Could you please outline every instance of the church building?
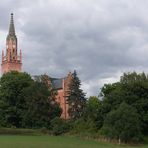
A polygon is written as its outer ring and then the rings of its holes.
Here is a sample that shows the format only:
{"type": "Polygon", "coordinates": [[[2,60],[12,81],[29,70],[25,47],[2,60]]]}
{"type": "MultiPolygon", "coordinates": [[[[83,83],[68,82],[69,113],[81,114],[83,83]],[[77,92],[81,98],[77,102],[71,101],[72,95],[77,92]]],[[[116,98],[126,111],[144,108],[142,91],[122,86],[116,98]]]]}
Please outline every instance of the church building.
{"type": "MultiPolygon", "coordinates": [[[[21,49],[18,55],[18,53],[17,36],[16,38],[14,23],[13,17],[13,13],[11,13],[11,18],[10,22],[9,31],[6,40],[6,50],[4,55],[4,51],[2,49],[2,60],[1,69],[1,73],[4,74],[11,71],[16,71],[21,72],[22,70],[22,56],[21,49]]],[[[69,117],[68,112],[68,104],[67,100],[69,88],[69,85],[72,79],[72,74],[71,72],[64,78],[52,78],[48,76],[48,79],[51,86],[53,90],[56,90],[56,96],[55,101],[58,102],[62,110],[61,118],[66,119],[70,118],[69,117]]]]}
{"type": "Polygon", "coordinates": [[[68,100],[69,86],[71,81],[73,77],[73,73],[69,72],[67,76],[64,78],[53,78],[49,77],[49,81],[53,89],[57,91],[57,95],[55,96],[56,98],[56,102],[58,102],[62,110],[61,118],[65,119],[69,119],[68,108],[69,106],[68,105],[67,98],[68,100]]]}

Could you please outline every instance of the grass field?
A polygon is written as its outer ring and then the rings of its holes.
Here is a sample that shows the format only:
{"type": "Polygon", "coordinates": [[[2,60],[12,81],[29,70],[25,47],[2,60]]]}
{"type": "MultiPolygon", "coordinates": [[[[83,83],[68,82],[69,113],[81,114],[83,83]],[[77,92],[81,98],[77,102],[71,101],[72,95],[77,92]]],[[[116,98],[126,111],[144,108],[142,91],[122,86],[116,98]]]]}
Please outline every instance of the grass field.
{"type": "MultiPolygon", "coordinates": [[[[0,148],[121,148],[125,147],[128,148],[132,148],[132,146],[122,146],[106,143],[99,142],[91,140],[83,140],[79,138],[74,137],[62,136],[56,136],[58,137],[52,136],[18,136],[0,135],[0,148]]],[[[148,145],[144,145],[142,146],[136,146],[136,148],[148,148],[148,145]]]]}

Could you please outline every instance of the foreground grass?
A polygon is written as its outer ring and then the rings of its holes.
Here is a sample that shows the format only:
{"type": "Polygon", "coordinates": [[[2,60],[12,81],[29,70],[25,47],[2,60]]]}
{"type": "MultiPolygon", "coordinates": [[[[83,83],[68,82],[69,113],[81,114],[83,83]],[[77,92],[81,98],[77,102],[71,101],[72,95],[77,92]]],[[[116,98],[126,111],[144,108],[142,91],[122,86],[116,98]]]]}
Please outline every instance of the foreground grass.
{"type": "MultiPolygon", "coordinates": [[[[0,148],[126,148],[134,148],[131,146],[122,146],[106,143],[90,140],[84,140],[76,137],[62,136],[44,136],[46,135],[38,136],[28,136],[10,135],[0,135],[0,148]]],[[[143,145],[141,146],[136,146],[136,148],[148,148],[148,145],[143,145]]]]}

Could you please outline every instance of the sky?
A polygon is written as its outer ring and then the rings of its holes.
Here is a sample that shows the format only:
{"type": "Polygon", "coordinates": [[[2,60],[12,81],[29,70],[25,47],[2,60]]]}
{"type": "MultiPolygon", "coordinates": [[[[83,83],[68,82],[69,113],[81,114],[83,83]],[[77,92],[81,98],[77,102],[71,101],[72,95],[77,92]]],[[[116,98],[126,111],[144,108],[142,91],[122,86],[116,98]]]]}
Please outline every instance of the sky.
{"type": "Polygon", "coordinates": [[[94,95],[98,95],[102,86],[107,83],[111,83],[119,81],[121,75],[125,72],[130,72],[134,71],[139,72],[148,72],[148,4],[148,0],[72,0],[1,0],[0,5],[0,50],[6,50],[5,42],[8,31],[10,20],[10,13],[14,12],[14,20],[16,33],[18,40],[18,47],[22,50],[23,58],[23,71],[27,72],[32,75],[47,74],[52,77],[64,77],[71,71],[76,70],[81,81],[83,90],[87,93],[87,96],[94,95]]]}

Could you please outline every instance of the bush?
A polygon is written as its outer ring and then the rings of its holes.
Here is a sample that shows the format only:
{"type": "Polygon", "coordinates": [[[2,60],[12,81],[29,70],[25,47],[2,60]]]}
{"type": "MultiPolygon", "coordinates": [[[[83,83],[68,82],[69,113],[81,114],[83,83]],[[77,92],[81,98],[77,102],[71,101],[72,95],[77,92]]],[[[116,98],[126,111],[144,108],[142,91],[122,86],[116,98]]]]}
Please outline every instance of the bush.
{"type": "Polygon", "coordinates": [[[73,124],[71,133],[72,132],[73,134],[77,134],[83,136],[91,136],[95,134],[96,133],[97,133],[96,125],[95,124],[91,119],[85,120],[83,118],[76,120],[73,124]]]}
{"type": "Polygon", "coordinates": [[[65,121],[65,120],[58,117],[54,118],[52,121],[51,119],[50,125],[51,133],[54,135],[60,135],[65,133],[69,131],[70,127],[69,123],[67,122],[69,121],[65,121]]]}

